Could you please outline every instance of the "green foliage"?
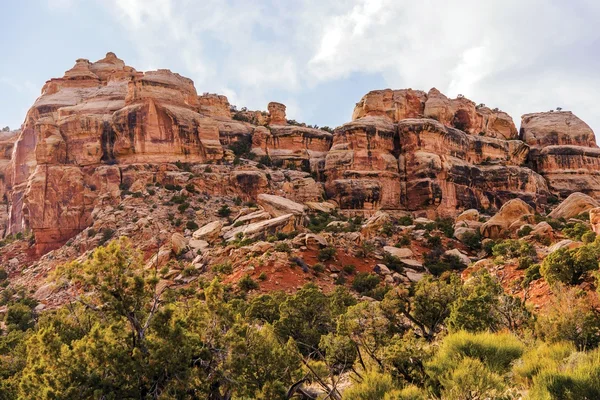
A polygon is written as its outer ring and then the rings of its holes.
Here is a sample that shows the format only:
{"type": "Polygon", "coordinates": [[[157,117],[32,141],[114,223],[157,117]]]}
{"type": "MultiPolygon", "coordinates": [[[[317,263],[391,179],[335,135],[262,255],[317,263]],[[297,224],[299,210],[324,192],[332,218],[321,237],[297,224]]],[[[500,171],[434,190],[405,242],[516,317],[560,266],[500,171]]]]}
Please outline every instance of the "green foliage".
{"type": "Polygon", "coordinates": [[[600,315],[597,311],[591,304],[585,293],[579,293],[575,288],[563,288],[558,286],[554,288],[555,294],[545,309],[543,314],[538,315],[536,322],[535,329],[536,334],[547,342],[553,343],[558,342],[571,342],[579,349],[595,348],[600,342],[600,315]]]}
{"type": "Polygon", "coordinates": [[[563,229],[563,233],[568,237],[574,240],[581,241],[583,235],[591,231],[589,225],[584,223],[569,223],[566,228],[563,229]]]}
{"type": "Polygon", "coordinates": [[[555,362],[548,365],[533,377],[533,384],[530,393],[530,398],[534,400],[551,399],[565,399],[569,400],[582,399],[596,399],[600,398],[600,351],[596,350],[588,354],[575,354],[564,362],[559,363],[555,362]]]}
{"type": "Polygon", "coordinates": [[[230,274],[233,272],[233,268],[231,264],[228,262],[220,264],[213,265],[212,267],[212,271],[219,274],[230,274]]]}
{"type": "Polygon", "coordinates": [[[280,242],[275,245],[274,250],[280,252],[290,253],[291,252],[291,248],[288,243],[284,242],[280,242]]]}
{"type": "Polygon", "coordinates": [[[318,260],[324,262],[324,261],[328,261],[334,258],[336,253],[336,249],[333,247],[329,247],[329,246],[319,250],[317,257],[318,260]]]}
{"type": "Polygon", "coordinates": [[[230,216],[232,212],[228,205],[224,204],[219,209],[217,213],[219,217],[225,217],[225,218],[230,216]]]}
{"type": "Polygon", "coordinates": [[[474,232],[465,232],[461,241],[464,244],[472,250],[478,250],[482,248],[482,239],[481,235],[478,230],[474,232]]]}
{"type": "Polygon", "coordinates": [[[574,249],[562,248],[548,255],[543,261],[541,265],[540,272],[546,281],[551,284],[559,283],[572,284],[577,284],[586,272],[598,269],[600,257],[600,241],[596,241],[574,249]]]}
{"type": "Polygon", "coordinates": [[[443,375],[446,371],[450,371],[454,369],[459,361],[465,358],[469,358],[479,360],[487,368],[494,373],[501,374],[509,372],[512,364],[516,360],[524,353],[525,347],[519,340],[519,339],[511,334],[503,333],[494,334],[489,332],[471,333],[462,331],[447,336],[443,341],[437,353],[431,362],[427,365],[428,369],[439,376],[443,375]]]}
{"type": "Polygon", "coordinates": [[[307,284],[293,295],[287,298],[279,307],[280,316],[279,320],[275,322],[274,326],[276,331],[281,338],[286,338],[291,337],[297,342],[301,353],[305,355],[311,353],[317,349],[320,341],[321,336],[326,334],[332,331],[333,325],[329,300],[315,285],[307,284]]]}
{"type": "Polygon", "coordinates": [[[316,212],[318,213],[313,213],[309,215],[309,223],[307,227],[309,230],[315,233],[319,233],[325,229],[329,223],[335,220],[333,216],[330,214],[322,212],[316,212]]]}
{"type": "Polygon", "coordinates": [[[408,215],[398,218],[397,222],[399,226],[408,226],[413,225],[413,220],[412,216],[408,215]]]}
{"type": "Polygon", "coordinates": [[[368,372],[363,377],[361,382],[355,384],[344,392],[344,400],[380,400],[385,398],[386,394],[390,394],[398,388],[394,383],[391,376],[388,374],[384,374],[376,372],[368,372]]]}
{"type": "Polygon", "coordinates": [[[520,238],[528,235],[533,231],[533,227],[529,225],[526,225],[519,229],[517,233],[520,238]]]}
{"type": "Polygon", "coordinates": [[[352,284],[352,288],[361,294],[366,295],[378,286],[381,280],[378,275],[366,272],[359,272],[354,278],[352,284]]]}
{"type": "Polygon", "coordinates": [[[402,272],[403,270],[403,264],[401,260],[401,259],[386,252],[383,257],[382,261],[390,270],[398,272],[402,272]]]}
{"type": "MultiPolygon", "coordinates": [[[[527,397],[534,399],[572,399],[599,398],[600,350],[590,350],[600,343],[600,316],[584,292],[555,286],[556,299],[550,300],[530,331],[532,318],[519,298],[505,294],[495,277],[482,268],[463,282],[456,273],[443,273],[439,278],[427,275],[416,284],[385,289],[377,275],[356,273],[353,285],[376,300],[358,302],[347,288],[337,285],[329,295],[311,283],[291,294],[275,291],[265,294],[249,292],[257,283],[247,274],[238,281],[239,291],[214,279],[211,283],[202,280],[182,290],[161,289],[158,270],[144,268],[143,257],[123,237],[95,250],[89,258],[57,268],[56,276],[61,286],[71,285],[82,294],[70,304],[37,314],[35,301],[28,298],[24,289],[9,287],[0,291],[0,305],[7,305],[0,342],[0,399],[26,398],[47,399],[227,399],[286,399],[288,389],[305,378],[319,385],[329,399],[421,400],[428,398],[459,399],[503,399],[527,397]]],[[[215,273],[231,273],[231,263],[212,267],[215,273]]],[[[354,268],[346,268],[344,274],[354,274],[354,268]]],[[[168,265],[159,274],[169,273],[168,265]]]]}
{"type": "Polygon", "coordinates": [[[539,279],[542,277],[540,273],[540,265],[538,264],[533,264],[526,269],[524,279],[522,283],[522,287],[526,287],[533,281],[539,279]]]}
{"type": "Polygon", "coordinates": [[[424,261],[423,265],[428,269],[430,273],[436,276],[440,276],[447,271],[452,271],[464,269],[464,265],[457,256],[450,254],[444,254],[443,249],[437,248],[428,253],[425,254],[424,261]]]}
{"type": "Polygon", "coordinates": [[[258,288],[259,286],[257,282],[253,280],[251,276],[248,274],[246,274],[242,276],[238,282],[238,286],[241,290],[246,291],[254,290],[258,288]]]}
{"type": "Polygon", "coordinates": [[[190,220],[186,222],[186,229],[193,230],[197,230],[199,228],[198,224],[194,221],[192,220],[190,220]]]}

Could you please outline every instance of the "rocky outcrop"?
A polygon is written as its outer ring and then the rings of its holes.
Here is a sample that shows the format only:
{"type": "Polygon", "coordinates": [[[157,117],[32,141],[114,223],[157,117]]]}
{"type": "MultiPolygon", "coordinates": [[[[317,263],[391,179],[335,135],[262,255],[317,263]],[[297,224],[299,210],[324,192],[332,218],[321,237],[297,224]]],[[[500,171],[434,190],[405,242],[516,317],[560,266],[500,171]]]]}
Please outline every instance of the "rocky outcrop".
{"type": "MultiPolygon", "coordinates": [[[[127,66],[111,52],[105,58],[94,63],[81,58],[62,78],[52,79],[43,86],[42,93],[28,113],[14,148],[9,165],[4,167],[12,185],[8,198],[10,205],[8,228],[9,234],[31,228],[41,252],[60,245],[75,233],[89,225],[93,207],[100,201],[109,201],[117,195],[122,178],[122,165],[138,163],[201,162],[220,159],[223,155],[218,121],[200,113],[201,105],[192,81],[168,70],[160,70],[143,73],[127,66]]],[[[226,117],[222,111],[211,112],[226,117]]]]}
{"type": "Polygon", "coordinates": [[[549,216],[553,218],[562,218],[566,219],[575,217],[593,208],[600,207],[600,203],[591,197],[582,193],[577,192],[573,193],[551,212],[549,216]]]}
{"type": "Polygon", "coordinates": [[[284,166],[290,166],[307,171],[312,171],[319,174],[323,169],[325,158],[331,146],[332,140],[332,134],[322,130],[293,125],[272,125],[268,127],[257,127],[254,132],[252,140],[252,152],[259,156],[268,156],[270,160],[281,163],[284,166]]]}
{"type": "MultiPolygon", "coordinates": [[[[183,195],[193,193],[239,197],[240,201],[254,202],[261,193],[282,195],[291,202],[316,204],[326,198],[332,205],[353,214],[377,215],[378,210],[414,211],[428,217],[455,215],[468,208],[495,210],[516,197],[541,210],[551,192],[563,197],[575,191],[600,196],[600,152],[590,128],[571,113],[545,113],[524,115],[520,141],[511,117],[497,109],[491,109],[460,96],[451,100],[434,88],[427,92],[409,89],[372,91],[363,97],[354,109],[352,120],[331,132],[288,121],[283,103],[269,103],[268,112],[234,108],[225,96],[205,93],[199,97],[191,80],[168,70],[138,72],[111,53],[96,63],[81,58],[62,78],[48,80],[17,134],[0,134],[0,196],[6,199],[7,211],[0,211],[1,235],[32,229],[39,254],[59,246],[94,222],[94,209],[99,205],[117,205],[127,193],[141,194],[148,185],[157,184],[186,187],[183,195]]],[[[277,212],[263,200],[263,206],[274,217],[294,213],[293,225],[298,225],[298,213],[285,207],[277,212]]],[[[456,228],[479,229],[478,216],[465,216],[456,228]]],[[[491,236],[503,234],[512,227],[488,228],[491,236]]],[[[263,224],[262,216],[248,222],[263,224]]],[[[276,229],[284,228],[275,220],[276,229]]],[[[363,230],[370,231],[368,222],[363,230]]]]}
{"type": "Polygon", "coordinates": [[[300,216],[304,214],[305,210],[305,206],[280,196],[265,194],[260,194],[257,198],[258,204],[273,217],[279,217],[283,215],[291,214],[295,216],[300,216]]]}
{"type": "Polygon", "coordinates": [[[438,214],[452,214],[463,208],[498,208],[509,199],[518,197],[532,203],[543,204],[548,193],[546,183],[542,177],[530,169],[522,166],[528,154],[528,148],[523,142],[515,140],[506,140],[470,135],[457,129],[447,127],[437,121],[428,119],[408,119],[398,123],[398,128],[402,153],[399,158],[402,186],[402,202],[410,211],[434,206],[438,214]]]}
{"type": "Polygon", "coordinates": [[[427,97],[426,93],[422,91],[409,89],[401,90],[396,90],[387,89],[371,91],[367,94],[356,104],[352,117],[352,121],[369,116],[384,116],[394,122],[409,118],[417,118],[422,117],[427,97]]]}
{"type": "Polygon", "coordinates": [[[600,150],[596,144],[594,133],[587,124],[570,112],[561,112],[528,113],[522,117],[521,132],[522,139],[531,147],[530,160],[532,167],[542,175],[547,180],[550,190],[560,196],[565,197],[574,192],[580,192],[594,196],[600,195],[600,150]]]}
{"type": "Polygon", "coordinates": [[[434,119],[449,127],[453,127],[470,134],[478,135],[509,140],[517,138],[518,132],[511,117],[508,114],[497,109],[492,110],[482,104],[478,105],[474,102],[462,96],[460,96],[455,99],[449,99],[435,88],[428,92],[423,114],[424,117],[434,119]]]}
{"type": "Polygon", "coordinates": [[[529,151],[528,145],[517,139],[517,131],[511,118],[505,113],[479,105],[463,97],[451,100],[435,89],[427,93],[409,90],[389,90],[373,91],[364,96],[355,108],[352,122],[336,129],[332,148],[327,155],[325,165],[327,195],[346,209],[388,209],[429,210],[432,216],[456,214],[466,208],[498,208],[509,199],[519,197],[533,204],[543,205],[549,192],[544,179],[525,165],[529,151]]]}
{"type": "Polygon", "coordinates": [[[332,147],[327,155],[325,163],[325,173],[327,177],[326,191],[329,198],[336,200],[342,209],[392,209],[400,207],[400,176],[398,168],[398,145],[395,125],[383,116],[367,116],[358,120],[346,124],[336,129],[332,147]]]}
{"type": "Polygon", "coordinates": [[[534,222],[534,209],[529,205],[520,199],[513,199],[504,204],[496,214],[481,226],[480,231],[483,237],[494,239],[508,235],[512,232],[516,232],[523,224],[534,222]]]}
{"type": "Polygon", "coordinates": [[[283,104],[275,102],[271,102],[268,104],[269,120],[269,125],[287,125],[286,112],[286,106],[283,104]]]}
{"type": "Polygon", "coordinates": [[[600,235],[600,207],[598,207],[589,210],[590,222],[591,227],[592,225],[592,230],[598,235],[600,235]]]}

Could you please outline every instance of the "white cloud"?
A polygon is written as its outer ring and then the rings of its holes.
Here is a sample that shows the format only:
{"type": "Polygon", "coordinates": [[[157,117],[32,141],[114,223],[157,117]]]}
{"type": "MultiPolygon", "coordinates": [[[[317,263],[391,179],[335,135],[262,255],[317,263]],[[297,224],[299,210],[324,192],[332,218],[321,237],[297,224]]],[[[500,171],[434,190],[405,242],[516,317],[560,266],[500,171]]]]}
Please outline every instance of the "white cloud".
{"type": "MultiPolygon", "coordinates": [[[[568,3],[539,0],[511,0],[486,2],[479,0],[425,0],[418,2],[403,0],[321,0],[281,1],[207,0],[200,2],[189,0],[112,0],[108,7],[127,30],[139,53],[140,69],[149,66],[181,65],[181,73],[194,79],[199,92],[215,91],[227,94],[232,102],[254,108],[265,108],[268,101],[276,98],[295,99],[294,95],[332,80],[345,78],[356,72],[380,74],[390,88],[410,87],[427,90],[434,86],[452,97],[460,93],[477,101],[511,112],[517,123],[521,114],[560,106],[575,111],[600,131],[600,117],[594,111],[600,80],[596,72],[600,65],[599,38],[595,25],[600,15],[600,4],[593,0],[574,0],[568,3]]],[[[301,103],[293,106],[297,118],[304,117],[301,103]]]]}

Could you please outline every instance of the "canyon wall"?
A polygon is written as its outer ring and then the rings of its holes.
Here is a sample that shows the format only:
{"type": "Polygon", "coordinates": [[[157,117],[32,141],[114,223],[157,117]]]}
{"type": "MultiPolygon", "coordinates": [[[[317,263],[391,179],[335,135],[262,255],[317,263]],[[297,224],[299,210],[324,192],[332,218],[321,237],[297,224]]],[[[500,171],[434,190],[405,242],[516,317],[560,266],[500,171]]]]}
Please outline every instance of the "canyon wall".
{"type": "Polygon", "coordinates": [[[171,164],[235,164],[231,145],[241,140],[257,158],[222,176],[216,170],[212,179],[197,183],[208,192],[231,193],[250,201],[262,192],[273,191],[305,202],[325,197],[336,202],[342,210],[369,213],[379,209],[415,211],[430,216],[453,215],[467,208],[497,209],[509,199],[520,198],[541,211],[549,196],[565,197],[574,191],[600,196],[600,152],[591,129],[571,112],[551,112],[524,115],[519,133],[510,115],[462,97],[451,100],[434,88],[427,92],[413,89],[369,91],[356,105],[350,121],[332,132],[287,120],[285,104],[270,102],[267,112],[234,109],[225,96],[206,93],[198,95],[192,81],[168,70],[138,72],[111,53],[96,63],[81,58],[62,78],[51,79],[43,86],[42,93],[28,112],[20,131],[0,134],[0,196],[4,199],[0,219],[2,235],[32,230],[40,254],[57,247],[93,223],[93,209],[99,204],[117,204],[123,191],[145,184],[170,182],[171,164]],[[260,170],[265,162],[285,169],[260,170]]]}

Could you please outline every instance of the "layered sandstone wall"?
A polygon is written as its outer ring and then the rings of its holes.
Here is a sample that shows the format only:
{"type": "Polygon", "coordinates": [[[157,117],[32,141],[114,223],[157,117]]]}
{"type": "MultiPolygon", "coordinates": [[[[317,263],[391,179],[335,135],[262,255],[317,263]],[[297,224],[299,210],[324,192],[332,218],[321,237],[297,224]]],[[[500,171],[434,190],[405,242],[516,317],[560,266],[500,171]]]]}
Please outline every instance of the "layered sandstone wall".
{"type": "Polygon", "coordinates": [[[594,196],[600,196],[600,150],[596,143],[594,133],[588,125],[572,113],[567,111],[526,114],[522,117],[521,132],[521,137],[531,148],[530,157],[532,168],[539,172],[547,181],[551,191],[564,198],[574,192],[582,192],[594,196]]]}
{"type": "Polygon", "coordinates": [[[61,244],[91,224],[95,205],[120,203],[122,191],[156,182],[179,185],[192,179],[195,186],[208,193],[237,196],[252,201],[259,193],[274,192],[299,201],[317,201],[326,196],[344,209],[370,212],[381,209],[398,209],[423,212],[431,216],[455,214],[466,208],[499,209],[507,200],[518,197],[540,210],[551,193],[563,197],[575,191],[600,196],[600,149],[596,146],[594,134],[585,123],[569,112],[526,114],[523,118],[520,136],[508,114],[464,98],[449,99],[434,88],[427,92],[409,89],[371,91],[355,107],[351,121],[332,132],[288,123],[283,103],[268,103],[269,113],[232,108],[224,95],[208,94],[198,95],[192,81],[168,70],[138,72],[110,53],[95,63],[81,58],[62,78],[48,80],[28,114],[20,132],[0,134],[0,195],[6,200],[0,215],[1,235],[32,229],[40,254],[61,244]],[[233,152],[227,148],[239,139],[245,141],[256,156],[267,156],[284,170],[261,171],[255,161],[228,170],[215,167],[215,172],[195,174],[202,177],[182,179],[175,162],[187,162],[194,168],[204,163],[226,164],[233,160],[233,152]]]}

